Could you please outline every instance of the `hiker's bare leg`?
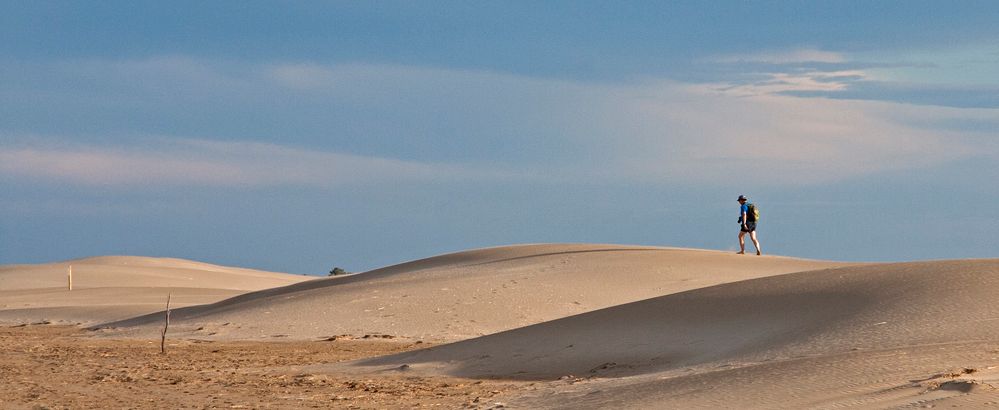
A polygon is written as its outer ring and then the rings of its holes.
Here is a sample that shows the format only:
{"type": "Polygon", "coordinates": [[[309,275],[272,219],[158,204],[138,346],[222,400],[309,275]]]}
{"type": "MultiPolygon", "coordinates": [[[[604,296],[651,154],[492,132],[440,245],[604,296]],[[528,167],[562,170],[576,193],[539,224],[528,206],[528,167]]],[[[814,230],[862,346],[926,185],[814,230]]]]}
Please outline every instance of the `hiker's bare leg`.
{"type": "Polygon", "coordinates": [[[750,237],[757,251],[757,255],[761,255],[762,253],[761,247],[756,235],[756,231],[754,231],[750,233],[750,237]]]}
{"type": "Polygon", "coordinates": [[[740,248],[740,252],[737,253],[741,254],[745,254],[745,239],[744,239],[746,232],[743,232],[741,230],[738,236],[740,248]]]}

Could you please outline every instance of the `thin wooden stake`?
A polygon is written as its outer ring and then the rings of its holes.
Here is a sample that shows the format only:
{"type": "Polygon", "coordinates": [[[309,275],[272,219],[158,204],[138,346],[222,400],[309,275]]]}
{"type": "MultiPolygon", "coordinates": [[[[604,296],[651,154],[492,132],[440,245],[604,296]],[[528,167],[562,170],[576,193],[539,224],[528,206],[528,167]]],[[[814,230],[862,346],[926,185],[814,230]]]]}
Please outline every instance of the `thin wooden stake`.
{"type": "Polygon", "coordinates": [[[168,293],[168,298],[166,306],[165,320],[165,324],[163,330],[161,334],[161,354],[165,354],[165,343],[166,335],[170,320],[170,302],[172,293],[168,293]]]}
{"type": "Polygon", "coordinates": [[[70,290],[71,291],[73,287],[72,272],[72,265],[69,265],[68,272],[68,290],[70,290]]]}

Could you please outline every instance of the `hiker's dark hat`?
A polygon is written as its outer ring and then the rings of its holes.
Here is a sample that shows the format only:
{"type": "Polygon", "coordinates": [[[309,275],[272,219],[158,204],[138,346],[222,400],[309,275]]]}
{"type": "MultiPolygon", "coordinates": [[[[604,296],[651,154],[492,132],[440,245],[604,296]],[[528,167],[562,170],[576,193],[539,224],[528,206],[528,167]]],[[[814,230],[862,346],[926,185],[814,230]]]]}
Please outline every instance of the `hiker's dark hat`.
{"type": "Polygon", "coordinates": [[[748,200],[744,195],[740,195],[737,200],[738,201],[748,200]]]}

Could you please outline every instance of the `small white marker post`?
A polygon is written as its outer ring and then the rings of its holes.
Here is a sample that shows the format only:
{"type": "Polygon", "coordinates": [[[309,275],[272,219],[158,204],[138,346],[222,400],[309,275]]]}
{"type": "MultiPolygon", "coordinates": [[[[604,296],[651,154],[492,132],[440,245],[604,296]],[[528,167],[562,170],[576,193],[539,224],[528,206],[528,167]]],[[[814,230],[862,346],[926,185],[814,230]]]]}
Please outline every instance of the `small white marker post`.
{"type": "Polygon", "coordinates": [[[69,265],[68,272],[68,290],[70,290],[71,291],[73,287],[72,270],[72,265],[69,265]]]}

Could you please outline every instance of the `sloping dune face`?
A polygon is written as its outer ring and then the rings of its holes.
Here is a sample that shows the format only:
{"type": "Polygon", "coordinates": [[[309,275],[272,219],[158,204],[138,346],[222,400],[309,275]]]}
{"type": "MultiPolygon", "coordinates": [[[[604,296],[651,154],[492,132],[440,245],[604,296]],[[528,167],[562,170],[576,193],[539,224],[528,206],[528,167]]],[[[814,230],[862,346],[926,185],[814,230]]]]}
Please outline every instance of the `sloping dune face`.
{"type": "Polygon", "coordinates": [[[871,265],[796,273],[714,286],[622,305],[443,346],[353,363],[364,371],[394,369],[404,365],[409,370],[474,377],[550,380],[569,375],[597,378],[585,384],[524,399],[526,407],[604,407],[609,406],[682,408],[687,406],[761,408],[907,405],[916,403],[914,397],[953,383],[940,376],[958,368],[958,374],[990,369],[999,363],[999,260],[970,260],[871,265]]]}
{"type": "MultiPolygon", "coordinates": [[[[711,285],[765,276],[842,265],[836,263],[774,257],[744,256],[712,251],[611,245],[525,245],[477,250],[435,257],[350,276],[305,283],[243,295],[211,305],[187,308],[173,312],[171,327],[203,330],[197,336],[248,338],[277,336],[295,338],[372,334],[443,341],[459,340],[516,328],[615,305],[711,285]]],[[[124,332],[151,332],[161,318],[153,315],[106,325],[118,328],[134,327],[124,332]]]]}
{"type": "Polygon", "coordinates": [[[74,289],[113,287],[192,287],[249,291],[288,285],[313,278],[295,275],[221,266],[181,259],[122,256],[103,256],[49,264],[0,266],[0,291],[47,288],[67,288],[68,267],[72,266],[74,289]]]}
{"type": "Polygon", "coordinates": [[[109,256],[38,265],[12,265],[0,267],[0,323],[28,323],[45,321],[79,323],[93,323],[130,317],[163,309],[169,293],[173,307],[211,303],[250,291],[282,286],[313,279],[305,276],[227,267],[177,259],[119,256],[109,256]],[[72,291],[68,289],[70,267],[72,267],[72,291]]]}

